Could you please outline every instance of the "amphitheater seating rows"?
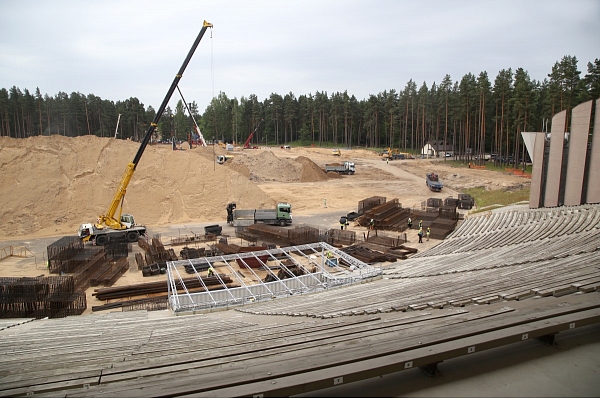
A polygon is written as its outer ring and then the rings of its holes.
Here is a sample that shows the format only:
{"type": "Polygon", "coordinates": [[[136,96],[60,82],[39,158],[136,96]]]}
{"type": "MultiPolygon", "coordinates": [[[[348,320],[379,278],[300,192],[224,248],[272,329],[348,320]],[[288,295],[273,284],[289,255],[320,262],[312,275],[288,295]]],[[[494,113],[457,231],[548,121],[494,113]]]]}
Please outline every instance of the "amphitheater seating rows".
{"type": "MultiPolygon", "coordinates": [[[[433,254],[447,254],[451,252],[463,252],[496,247],[502,245],[508,245],[542,239],[548,237],[560,237],[600,228],[600,211],[594,208],[586,212],[578,208],[575,213],[562,213],[554,215],[553,218],[545,218],[540,222],[534,222],[536,218],[528,218],[526,223],[522,223],[510,225],[512,221],[517,222],[516,218],[517,214],[526,215],[526,213],[508,212],[512,216],[502,218],[503,223],[501,227],[492,230],[482,231],[475,235],[471,234],[473,225],[481,221],[483,226],[487,226],[486,221],[482,221],[481,217],[469,219],[464,223],[470,222],[468,226],[463,229],[464,225],[460,227],[443,243],[435,248],[433,254]]],[[[420,253],[414,257],[428,257],[431,253],[420,253]]],[[[537,215],[546,215],[538,211],[537,215]]]]}
{"type": "Polygon", "coordinates": [[[597,207],[577,207],[572,210],[531,211],[498,213],[498,225],[476,218],[468,221],[481,222],[483,226],[498,226],[494,231],[474,230],[471,226],[443,244],[409,259],[385,267],[384,278],[394,278],[401,282],[375,282],[367,287],[349,288],[341,296],[332,291],[315,300],[291,298],[279,301],[276,305],[268,303],[246,307],[239,311],[270,314],[330,317],[409,308],[413,305],[434,304],[451,304],[450,293],[466,302],[489,297],[502,300],[501,293],[494,292],[493,287],[500,287],[529,295],[535,295],[534,289],[546,280],[548,285],[555,286],[561,281],[566,290],[574,285],[577,280],[598,272],[597,264],[600,259],[600,227],[597,223],[599,213],[597,207]],[[516,281],[515,290],[511,281],[500,278],[498,274],[509,276],[516,281]],[[426,283],[413,279],[426,277],[426,283]],[[576,272],[572,274],[568,269],[573,267],[576,272]],[[451,288],[450,292],[444,290],[445,286],[451,288]]]}
{"type": "Polygon", "coordinates": [[[239,308],[238,312],[172,316],[167,312],[125,312],[26,322],[0,330],[0,394],[4,397],[151,397],[195,396],[220,397],[249,396],[270,393],[277,398],[301,392],[307,383],[330,377],[332,386],[340,365],[349,373],[355,370],[364,376],[373,368],[372,376],[378,376],[376,367],[403,369],[430,362],[436,344],[444,344],[443,357],[456,357],[466,354],[467,348],[485,343],[520,341],[524,335],[546,335],[586,321],[600,321],[600,214],[598,206],[529,211],[509,211],[467,220],[446,242],[415,257],[385,266],[382,279],[341,288],[265,301],[239,308]],[[296,387],[298,392],[273,392],[274,387],[296,387]]]}
{"type": "MultiPolygon", "coordinates": [[[[361,359],[376,365],[386,364],[379,357],[393,356],[400,369],[407,368],[403,356],[416,365],[431,356],[431,346],[441,341],[449,344],[459,341],[451,356],[458,356],[466,351],[465,345],[495,340],[486,336],[487,332],[501,330],[508,323],[515,330],[513,336],[521,337],[521,332],[531,333],[540,318],[555,318],[576,307],[585,307],[587,303],[580,299],[573,306],[559,307],[554,303],[541,300],[531,304],[524,303],[517,309],[500,305],[483,305],[475,309],[434,310],[424,313],[402,313],[386,314],[386,318],[368,315],[357,317],[328,319],[289,318],[279,317],[276,324],[242,323],[230,318],[223,320],[216,315],[184,317],[185,324],[173,323],[173,318],[137,319],[153,332],[142,345],[116,349],[106,346],[107,359],[112,357],[115,361],[108,367],[81,352],[70,358],[73,368],[37,368],[25,358],[20,372],[26,381],[14,379],[16,374],[0,375],[0,392],[3,396],[58,397],[158,397],[189,396],[220,397],[251,396],[273,389],[275,380],[279,385],[286,380],[297,380],[299,386],[314,379],[303,375],[312,371],[324,376],[336,371],[328,371],[338,365],[352,365],[361,359]],[[206,339],[206,331],[217,325],[228,328],[215,335],[214,344],[206,339]],[[265,383],[266,388],[245,387],[265,383]]],[[[134,326],[126,324],[112,326],[107,319],[98,329],[100,333],[125,338],[135,334],[134,326]]],[[[86,346],[86,341],[73,337],[73,345],[86,346]]],[[[29,334],[21,332],[24,336],[38,336],[34,328],[29,334]]],[[[359,370],[364,371],[366,367],[358,365],[359,370]]],[[[544,320],[538,325],[543,328],[544,320]]]]}
{"type": "Polygon", "coordinates": [[[325,318],[346,315],[358,315],[404,309],[416,309],[431,308],[433,304],[452,304],[459,300],[464,304],[482,302],[475,299],[493,298],[497,301],[502,301],[504,292],[524,293],[522,297],[536,296],[536,290],[543,287],[559,287],[567,289],[575,286],[580,280],[597,276],[600,283],[600,270],[596,267],[600,261],[600,254],[595,252],[576,255],[558,260],[552,259],[516,264],[509,266],[421,277],[395,279],[391,282],[379,281],[346,289],[341,294],[334,290],[319,296],[292,297],[274,302],[268,302],[243,308],[239,311],[269,315],[308,316],[325,318]]]}

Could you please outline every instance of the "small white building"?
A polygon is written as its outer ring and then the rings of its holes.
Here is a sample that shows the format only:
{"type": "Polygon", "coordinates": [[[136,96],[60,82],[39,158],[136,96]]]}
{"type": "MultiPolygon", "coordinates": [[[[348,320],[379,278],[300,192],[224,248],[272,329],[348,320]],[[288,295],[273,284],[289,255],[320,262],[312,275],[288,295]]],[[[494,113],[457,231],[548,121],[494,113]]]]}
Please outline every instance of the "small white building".
{"type": "Polygon", "coordinates": [[[453,155],[454,153],[453,145],[451,143],[442,141],[428,141],[422,149],[421,154],[424,158],[444,157],[445,154],[448,153],[453,155]]]}

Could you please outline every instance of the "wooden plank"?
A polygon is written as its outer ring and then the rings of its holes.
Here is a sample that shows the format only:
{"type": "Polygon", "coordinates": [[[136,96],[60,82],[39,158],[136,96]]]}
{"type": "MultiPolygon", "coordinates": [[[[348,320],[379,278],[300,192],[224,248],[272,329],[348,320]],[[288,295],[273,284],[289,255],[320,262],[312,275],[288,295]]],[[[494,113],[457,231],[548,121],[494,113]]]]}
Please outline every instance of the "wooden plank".
{"type": "Polygon", "coordinates": [[[588,325],[599,320],[598,312],[594,310],[567,317],[563,316],[522,326],[506,328],[500,331],[486,333],[476,336],[434,345],[426,349],[417,349],[405,352],[399,355],[395,354],[324,369],[273,379],[264,379],[257,382],[225,387],[219,389],[182,394],[182,397],[230,398],[235,397],[277,397],[282,398],[340,385],[347,384],[408,369],[425,366],[434,363],[522,341],[525,335],[530,339],[571,329],[571,324],[588,325]]]}
{"type": "MultiPolygon", "coordinates": [[[[510,313],[511,318],[502,319],[473,321],[468,325],[464,324],[450,330],[443,327],[425,331],[421,328],[415,329],[412,335],[399,337],[397,331],[390,331],[383,334],[369,336],[357,343],[351,340],[339,343],[324,354],[322,348],[316,347],[311,350],[291,351],[253,359],[238,363],[224,360],[217,366],[209,366],[205,368],[190,370],[188,374],[166,374],[148,379],[139,379],[133,382],[118,382],[113,385],[103,384],[92,387],[86,391],[67,391],[56,395],[118,397],[143,396],[178,396],[250,383],[262,379],[278,379],[288,376],[305,373],[357,361],[372,359],[381,356],[400,353],[420,349],[453,340],[461,340],[465,338],[504,329],[508,326],[526,326],[540,321],[545,329],[556,329],[556,325],[543,323],[549,319],[563,316],[566,321],[570,313],[577,312],[577,307],[565,306],[546,309],[529,310],[529,312],[510,313]]],[[[591,312],[597,321],[600,317],[599,304],[595,304],[591,312]]],[[[529,331],[528,327],[522,329],[529,331]]]]}

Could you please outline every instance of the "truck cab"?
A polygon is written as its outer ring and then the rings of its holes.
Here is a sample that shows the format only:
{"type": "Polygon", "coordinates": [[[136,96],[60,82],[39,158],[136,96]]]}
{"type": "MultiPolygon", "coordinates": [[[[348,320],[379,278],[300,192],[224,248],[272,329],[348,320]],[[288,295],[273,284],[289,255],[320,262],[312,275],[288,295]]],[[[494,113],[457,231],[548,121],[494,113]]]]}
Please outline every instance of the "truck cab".
{"type": "Polygon", "coordinates": [[[277,219],[281,221],[286,221],[286,224],[291,224],[292,222],[292,218],[291,205],[288,203],[278,203],[277,206],[277,219]]]}
{"type": "Polygon", "coordinates": [[[133,215],[129,214],[122,214],[120,220],[123,225],[128,229],[136,225],[135,222],[133,215]]]}
{"type": "Polygon", "coordinates": [[[350,162],[346,161],[344,164],[345,168],[346,166],[346,172],[347,170],[349,174],[354,174],[355,172],[355,164],[354,162],[350,162]]]}

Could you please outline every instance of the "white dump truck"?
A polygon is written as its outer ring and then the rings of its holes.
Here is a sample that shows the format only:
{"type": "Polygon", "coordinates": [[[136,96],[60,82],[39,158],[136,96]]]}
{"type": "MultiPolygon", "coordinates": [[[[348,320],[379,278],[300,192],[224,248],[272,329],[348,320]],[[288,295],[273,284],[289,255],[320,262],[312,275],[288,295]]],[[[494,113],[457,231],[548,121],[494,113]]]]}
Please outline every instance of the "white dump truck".
{"type": "Polygon", "coordinates": [[[347,161],[342,164],[343,163],[327,164],[325,166],[325,172],[336,172],[340,174],[354,174],[355,172],[355,164],[352,162],[347,161]]]}
{"type": "Polygon", "coordinates": [[[234,203],[230,203],[227,208],[228,214],[228,223],[230,223],[234,226],[243,226],[255,224],[264,224],[285,226],[292,224],[292,218],[291,205],[288,203],[278,203],[275,209],[254,209],[242,210],[236,209],[234,203]]]}

